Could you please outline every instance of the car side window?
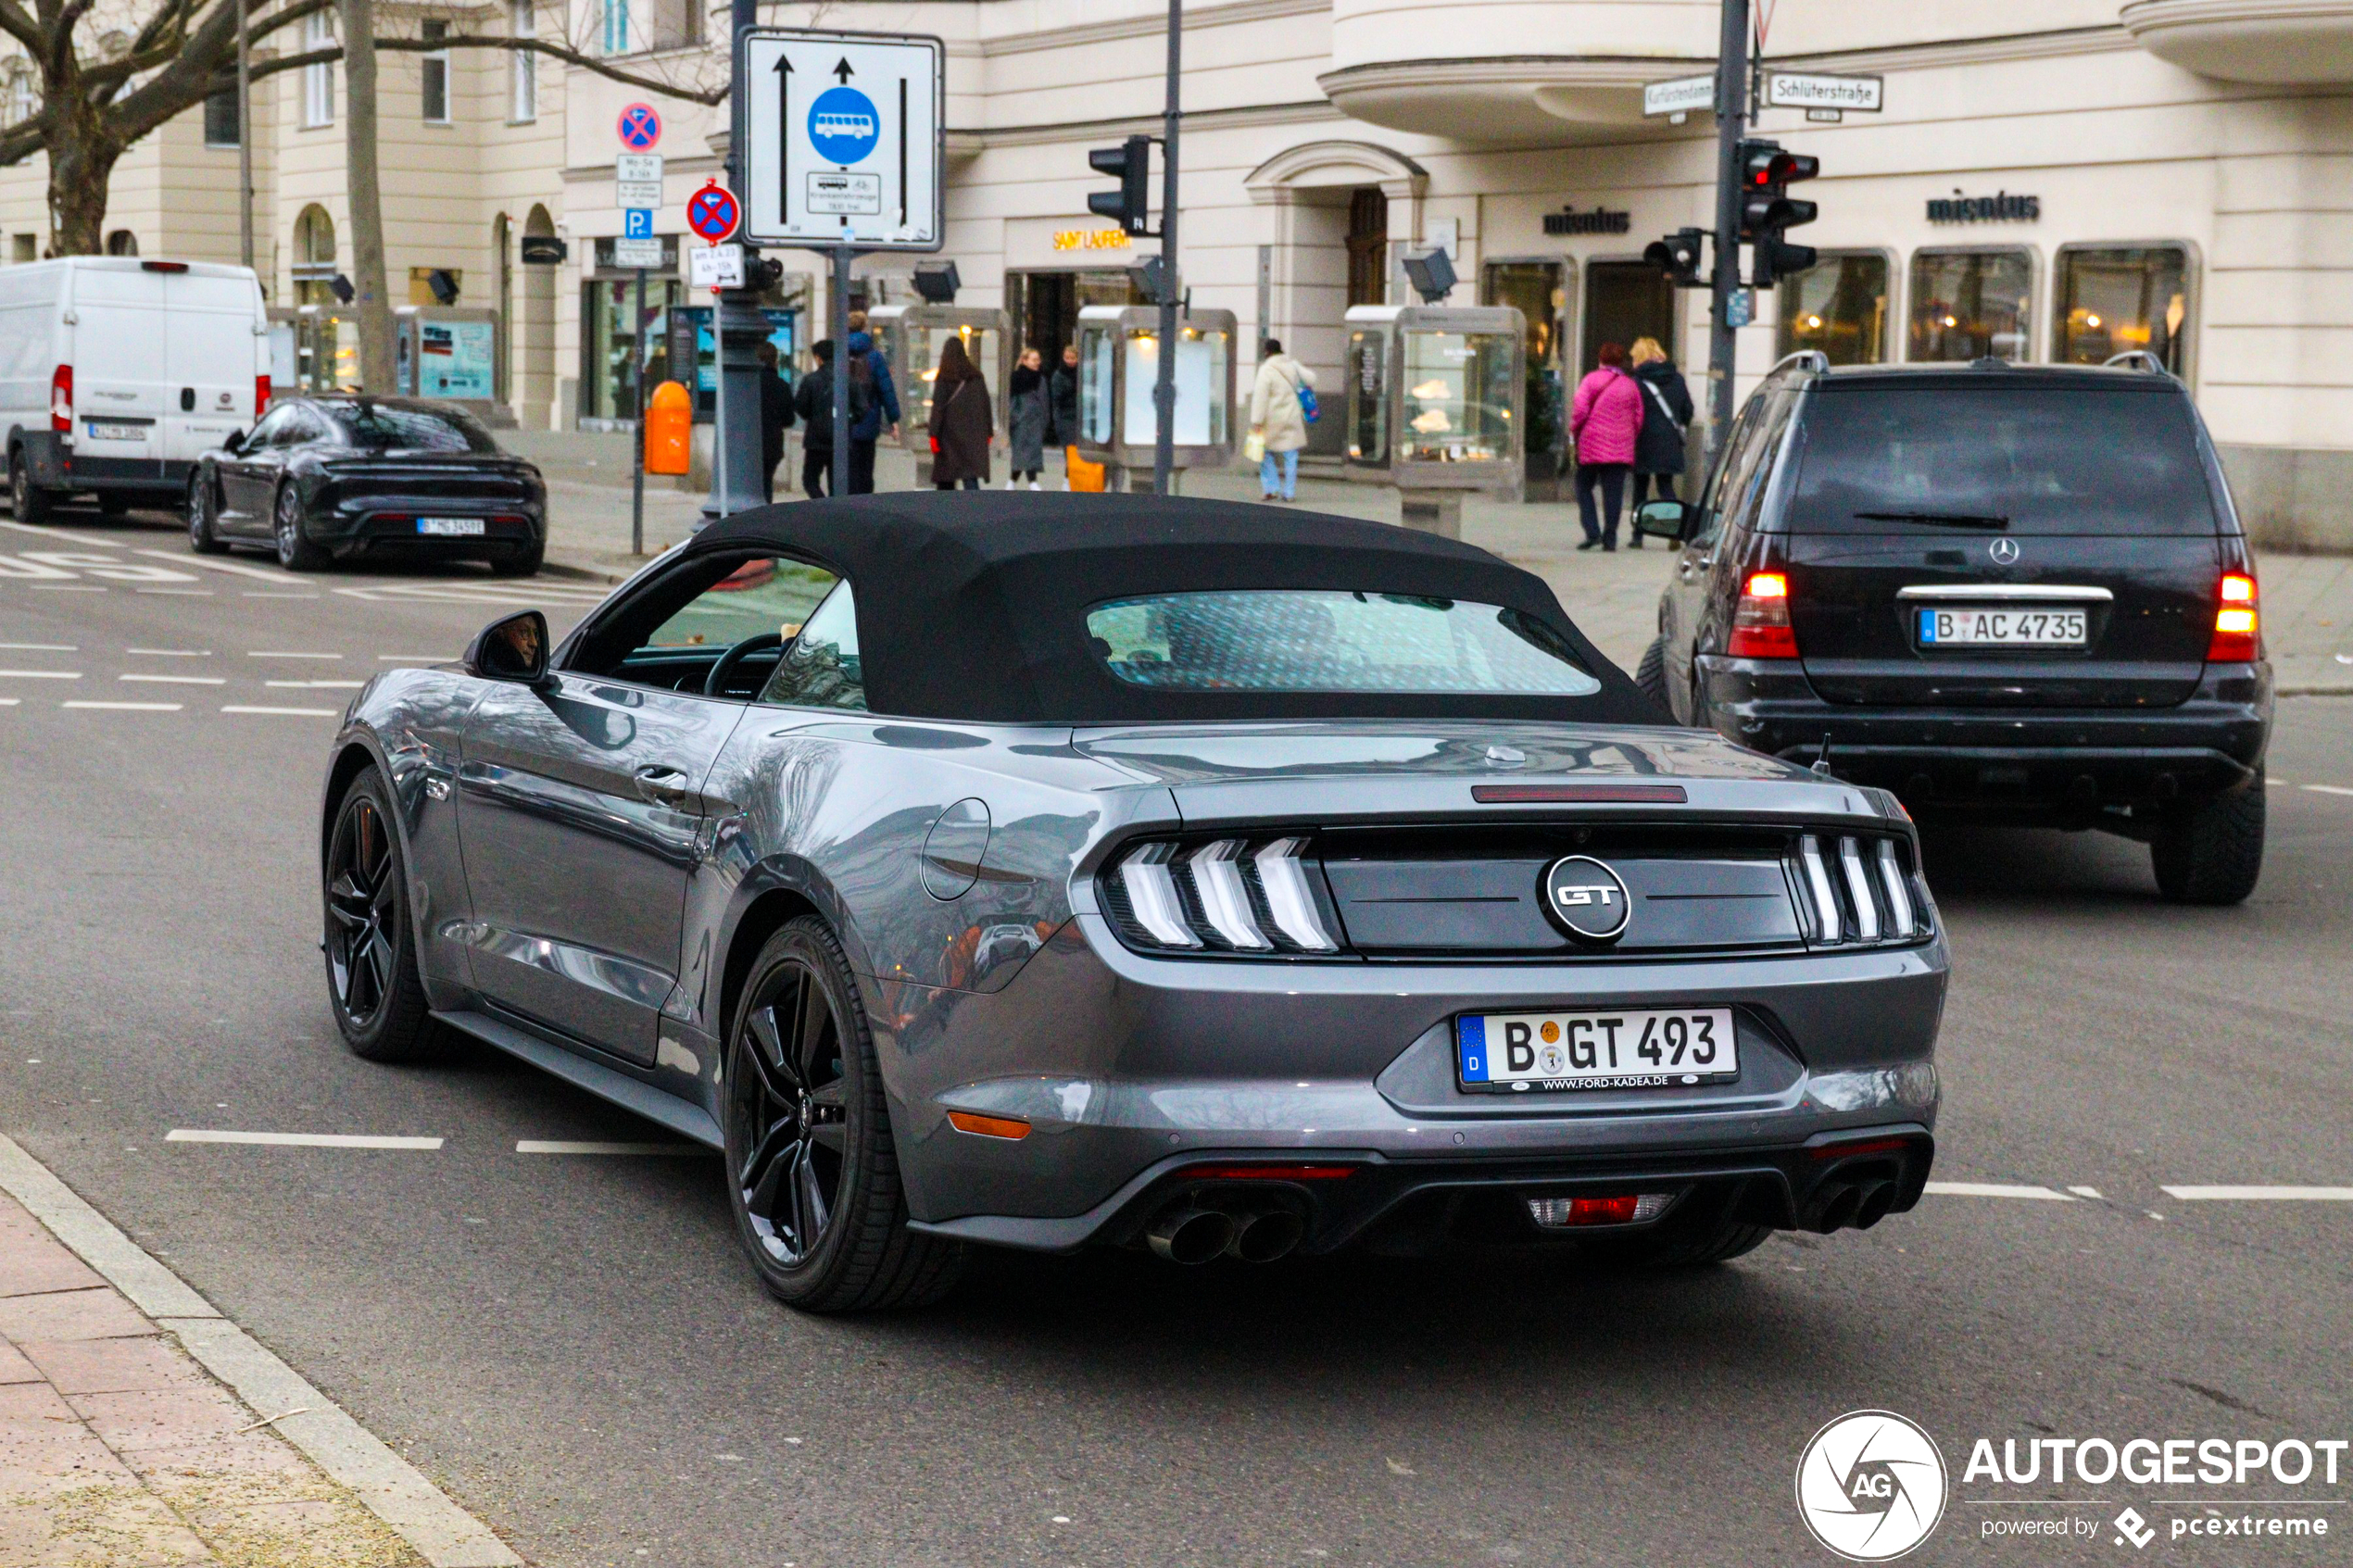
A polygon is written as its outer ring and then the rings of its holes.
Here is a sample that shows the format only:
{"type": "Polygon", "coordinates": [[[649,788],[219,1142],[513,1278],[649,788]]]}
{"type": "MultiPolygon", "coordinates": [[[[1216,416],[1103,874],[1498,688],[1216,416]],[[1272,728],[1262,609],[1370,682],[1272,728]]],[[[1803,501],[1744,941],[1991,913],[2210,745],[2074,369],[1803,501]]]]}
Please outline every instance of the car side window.
{"type": "Polygon", "coordinates": [[[283,405],[271,411],[255,426],[245,445],[246,450],[251,450],[274,445],[280,443],[294,421],[298,410],[295,405],[283,405]]]}
{"type": "Polygon", "coordinates": [[[1768,486],[1798,398],[1793,390],[1777,392],[1760,424],[1747,472],[1739,477],[1740,489],[1730,498],[1726,514],[1732,529],[1744,533],[1755,528],[1768,486]]]}
{"type": "Polygon", "coordinates": [[[1782,394],[1763,392],[1754,395],[1735,431],[1732,443],[1720,464],[1700,525],[1692,541],[1704,548],[1714,546],[1728,524],[1743,521],[1755,482],[1775,443],[1772,438],[1780,428],[1784,403],[1782,394]]]}
{"type": "Polygon", "coordinates": [[[823,568],[768,553],[713,555],[690,560],[649,582],[625,600],[609,607],[585,630],[562,666],[570,671],[637,684],[698,692],[723,655],[743,646],[745,663],[759,672],[747,685],[729,687],[739,696],[761,687],[778,655],[838,581],[823,568]]]}
{"type": "Polygon", "coordinates": [[[838,583],[803,626],[758,699],[765,705],[866,711],[854,596],[847,581],[838,583]]]}

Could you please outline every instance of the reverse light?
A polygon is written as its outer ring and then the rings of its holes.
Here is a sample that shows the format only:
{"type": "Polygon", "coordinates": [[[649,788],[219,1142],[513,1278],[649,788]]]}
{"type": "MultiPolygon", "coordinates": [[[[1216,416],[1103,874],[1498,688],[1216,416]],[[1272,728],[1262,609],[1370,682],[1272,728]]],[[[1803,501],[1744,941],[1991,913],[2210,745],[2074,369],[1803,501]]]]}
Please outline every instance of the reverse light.
{"type": "Polygon", "coordinates": [[[69,364],[59,364],[54,370],[51,386],[50,419],[52,431],[59,433],[71,433],[74,407],[73,385],[73,368],[69,364]]]}
{"type": "Polygon", "coordinates": [[[1645,1223],[1662,1214],[1672,1200],[1674,1194],[1655,1192],[1598,1197],[1526,1198],[1530,1216],[1537,1224],[1550,1228],[1618,1225],[1645,1223]]]}
{"type": "Polygon", "coordinates": [[[1748,575],[1736,607],[1727,649],[1729,657],[1753,659],[1797,659],[1798,649],[1788,610],[1789,584],[1785,574],[1776,571],[1755,571],[1748,575]]]}
{"type": "Polygon", "coordinates": [[[2214,627],[2206,658],[2209,662],[2251,662],[2261,658],[2257,582],[2250,572],[2227,571],[2221,577],[2214,627]]]}

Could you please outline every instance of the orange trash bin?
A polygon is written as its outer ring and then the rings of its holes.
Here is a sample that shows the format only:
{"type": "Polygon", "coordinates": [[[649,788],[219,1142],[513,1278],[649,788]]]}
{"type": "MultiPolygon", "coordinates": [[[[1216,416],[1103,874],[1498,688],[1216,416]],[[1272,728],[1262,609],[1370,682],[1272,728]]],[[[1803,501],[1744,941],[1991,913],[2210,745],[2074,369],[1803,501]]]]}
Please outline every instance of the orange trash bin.
{"type": "Polygon", "coordinates": [[[686,385],[675,381],[665,381],[658,384],[649,396],[645,418],[645,471],[651,474],[684,475],[689,473],[691,455],[692,401],[686,385]]]}

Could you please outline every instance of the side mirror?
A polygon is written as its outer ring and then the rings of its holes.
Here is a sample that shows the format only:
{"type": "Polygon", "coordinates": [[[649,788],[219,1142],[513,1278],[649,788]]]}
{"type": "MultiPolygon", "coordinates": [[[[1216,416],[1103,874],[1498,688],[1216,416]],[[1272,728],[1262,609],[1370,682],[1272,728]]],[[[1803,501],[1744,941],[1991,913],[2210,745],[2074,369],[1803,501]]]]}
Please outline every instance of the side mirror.
{"type": "Polygon", "coordinates": [[[479,678],[536,685],[547,680],[549,646],[547,623],[543,614],[535,609],[522,611],[492,622],[477,634],[466,650],[463,662],[468,672],[479,678]]]}
{"type": "Polygon", "coordinates": [[[232,432],[220,444],[222,452],[233,457],[241,455],[244,449],[245,438],[245,432],[232,432]]]}
{"type": "Polygon", "coordinates": [[[1692,517],[1692,509],[1687,502],[1672,498],[1662,498],[1645,502],[1636,510],[1632,529],[1638,536],[1652,537],[1677,543],[1686,540],[1692,517]]]}

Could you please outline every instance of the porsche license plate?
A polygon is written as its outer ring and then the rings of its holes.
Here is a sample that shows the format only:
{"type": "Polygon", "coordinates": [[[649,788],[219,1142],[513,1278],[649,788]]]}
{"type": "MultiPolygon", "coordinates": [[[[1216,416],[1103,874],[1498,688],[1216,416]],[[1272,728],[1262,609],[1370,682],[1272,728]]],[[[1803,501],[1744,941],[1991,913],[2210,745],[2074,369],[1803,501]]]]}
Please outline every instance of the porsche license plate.
{"type": "Polygon", "coordinates": [[[417,521],[417,530],[420,534],[447,536],[483,536],[486,530],[485,520],[478,518],[441,517],[419,517],[417,521]]]}
{"type": "Polygon", "coordinates": [[[2082,608],[2040,608],[1978,607],[1970,608],[1924,609],[1919,612],[1919,637],[1921,646],[1997,646],[2081,647],[2087,641],[2087,612],[2082,608]]]}
{"type": "Polygon", "coordinates": [[[1458,1083],[1466,1093],[1484,1093],[1683,1086],[1732,1078],[1738,1075],[1737,1044],[1731,1011],[1721,1008],[1466,1015],[1457,1020],[1458,1083]]]}

